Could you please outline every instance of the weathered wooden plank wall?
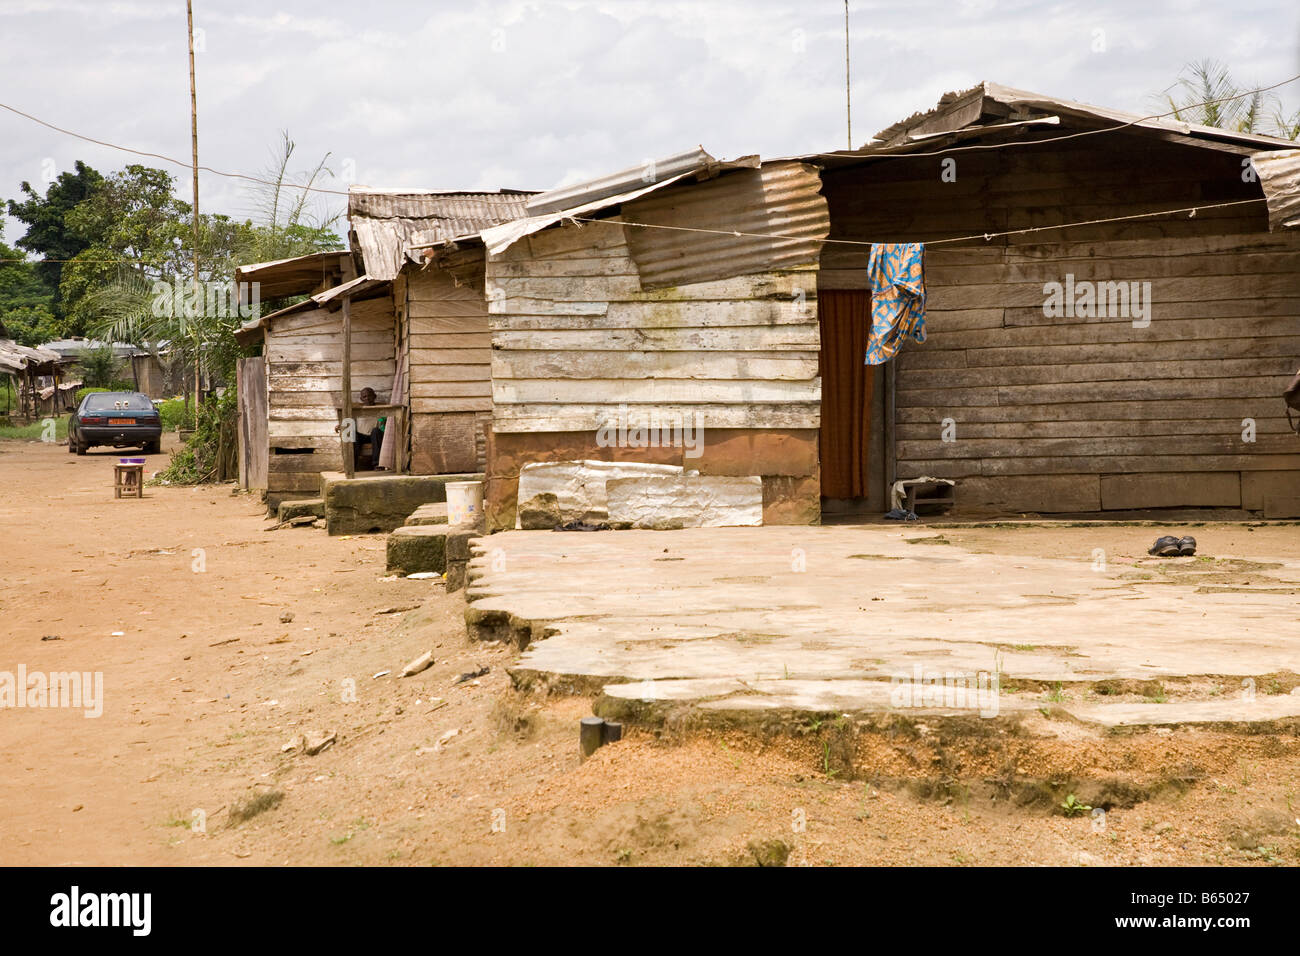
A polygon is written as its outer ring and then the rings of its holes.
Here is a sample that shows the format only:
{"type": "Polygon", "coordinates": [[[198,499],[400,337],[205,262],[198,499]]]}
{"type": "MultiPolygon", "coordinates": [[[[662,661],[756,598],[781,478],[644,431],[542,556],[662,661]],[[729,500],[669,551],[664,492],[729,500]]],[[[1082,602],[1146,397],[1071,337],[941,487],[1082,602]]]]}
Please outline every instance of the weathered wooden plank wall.
{"type": "MultiPolygon", "coordinates": [[[[267,330],[265,351],[268,399],[268,492],[310,492],[318,489],[320,471],[343,470],[335,410],[341,406],[342,345],[340,312],[317,309],[273,320],[267,330]]],[[[389,402],[395,368],[394,323],[391,298],[381,298],[352,303],[352,388],[354,396],[364,387],[373,387],[381,404],[389,402]]]]}
{"type": "Polygon", "coordinates": [[[671,189],[623,208],[629,223],[699,222],[748,233],[787,227],[798,239],[787,242],[747,241],[737,252],[712,235],[659,231],[613,219],[538,232],[488,260],[486,285],[492,332],[493,423],[489,454],[486,511],[490,527],[512,527],[519,467],[530,461],[588,458],[677,464],[710,475],[761,475],[765,523],[814,524],[820,521],[817,432],[820,420],[819,337],[816,310],[816,260],[828,223],[816,171],[802,164],[778,164],[775,169],[741,174],[674,193],[671,189]],[[600,427],[621,422],[683,422],[696,431],[689,453],[684,442],[622,447],[599,438],[600,427]],[[737,197],[753,195],[754,203],[736,208],[737,197]]]}
{"type": "Polygon", "coordinates": [[[244,490],[267,489],[268,447],[268,424],[267,387],[264,356],[237,359],[238,436],[239,448],[239,486],[244,490]]]}
{"type": "Polygon", "coordinates": [[[493,430],[497,433],[595,431],[624,405],[634,414],[639,406],[665,415],[702,413],[707,428],[817,428],[820,400],[815,265],[652,290],[643,290],[621,221],[609,221],[542,232],[519,242],[487,263],[487,291],[492,323],[493,430]]]}
{"type": "MultiPolygon", "coordinates": [[[[1300,445],[1287,431],[1279,393],[1300,359],[1300,236],[1266,232],[1267,210],[1260,204],[1119,223],[926,249],[928,340],[904,349],[897,367],[897,476],[928,474],[962,479],[959,499],[1016,510],[1069,511],[1189,505],[1260,508],[1265,497],[1300,485],[1300,445]],[[1132,316],[1050,317],[1044,314],[1045,282],[1065,282],[1067,273],[1077,282],[1150,282],[1150,324],[1136,328],[1132,316]],[[1256,422],[1256,441],[1243,441],[1243,418],[1256,422]],[[944,418],[955,423],[955,441],[942,440],[944,418]]],[[[957,155],[956,182],[942,182],[939,157],[904,159],[824,175],[835,238],[920,241],[1259,197],[1259,185],[1243,181],[1240,157],[1115,134],[1057,144],[957,155]]],[[[867,250],[827,245],[822,254],[821,288],[863,288],[867,250]]]]}
{"type": "Polygon", "coordinates": [[[483,254],[481,248],[456,257],[446,266],[408,272],[405,288],[409,327],[409,382],[412,429],[411,470],[418,474],[470,473],[484,468],[485,449],[482,434],[492,415],[491,342],[484,288],[483,254]]]}

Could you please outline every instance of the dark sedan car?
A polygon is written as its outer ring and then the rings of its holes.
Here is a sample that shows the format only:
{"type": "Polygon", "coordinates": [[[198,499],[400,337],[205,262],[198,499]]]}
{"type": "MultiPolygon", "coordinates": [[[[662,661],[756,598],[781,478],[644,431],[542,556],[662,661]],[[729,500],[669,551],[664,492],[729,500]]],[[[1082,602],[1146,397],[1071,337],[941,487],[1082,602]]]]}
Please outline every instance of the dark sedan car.
{"type": "Polygon", "coordinates": [[[93,446],[140,447],[145,454],[155,454],[161,451],[161,423],[158,411],[151,399],[141,393],[131,392],[102,392],[87,394],[71,417],[68,430],[69,452],[82,455],[93,446]]]}

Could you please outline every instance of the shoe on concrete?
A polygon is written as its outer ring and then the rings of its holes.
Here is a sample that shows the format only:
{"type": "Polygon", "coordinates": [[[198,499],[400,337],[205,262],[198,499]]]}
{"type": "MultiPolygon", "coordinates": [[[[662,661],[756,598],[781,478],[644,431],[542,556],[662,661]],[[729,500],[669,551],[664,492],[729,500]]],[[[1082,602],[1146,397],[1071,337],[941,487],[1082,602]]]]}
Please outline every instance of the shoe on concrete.
{"type": "Polygon", "coordinates": [[[1196,553],[1197,545],[1196,540],[1190,536],[1185,536],[1179,540],[1178,545],[1180,556],[1191,556],[1196,553]]]}
{"type": "Polygon", "coordinates": [[[1180,556],[1181,552],[1179,539],[1173,536],[1166,535],[1158,538],[1148,552],[1151,555],[1162,557],[1169,557],[1180,556]]]}

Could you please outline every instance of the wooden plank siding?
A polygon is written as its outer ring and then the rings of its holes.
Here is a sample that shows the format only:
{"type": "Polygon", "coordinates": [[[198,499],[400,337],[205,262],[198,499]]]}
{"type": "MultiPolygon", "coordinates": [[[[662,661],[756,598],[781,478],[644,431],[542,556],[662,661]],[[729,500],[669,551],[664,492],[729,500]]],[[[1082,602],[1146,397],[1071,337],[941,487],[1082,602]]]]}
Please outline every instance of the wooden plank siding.
{"type": "MultiPolygon", "coordinates": [[[[958,478],[976,503],[987,501],[1022,510],[1100,510],[1107,507],[1103,475],[1149,476],[1125,481],[1124,508],[1184,504],[1162,475],[1185,474],[1190,482],[1214,473],[1289,472],[1300,489],[1300,442],[1287,433],[1280,393],[1300,362],[1300,235],[1268,232],[1265,204],[1090,226],[926,248],[927,341],[907,344],[897,360],[896,424],[897,478],[927,475],[958,478]],[[1045,313],[1045,283],[1067,281],[1150,283],[1150,325],[1135,327],[1132,316],[1056,317],[1045,313]],[[1256,422],[1256,441],[1243,441],[1243,418],[1256,422]],[[943,441],[944,419],[954,422],[956,441],[943,441]]],[[[957,182],[941,182],[940,157],[905,159],[823,174],[835,238],[922,241],[1260,197],[1259,185],[1242,181],[1240,156],[1150,141],[1129,134],[1108,134],[1056,144],[957,155],[957,182]]],[[[867,249],[827,244],[821,257],[820,288],[863,288],[867,249]]],[[[1201,503],[1236,507],[1241,499],[1232,479],[1214,484],[1224,490],[1201,503]]]]}
{"type": "Polygon", "coordinates": [[[706,427],[815,429],[818,425],[820,393],[815,265],[650,290],[643,290],[622,222],[612,220],[541,232],[519,242],[487,263],[487,294],[491,317],[493,429],[496,433],[595,431],[627,404],[630,414],[651,408],[663,415],[704,413],[706,427]]]}
{"type": "Polygon", "coordinates": [[[820,522],[817,440],[820,415],[819,335],[816,308],[816,257],[828,223],[815,169],[798,164],[780,164],[771,172],[704,184],[622,208],[629,222],[668,224],[685,220],[751,233],[784,226],[800,237],[794,242],[751,241],[736,249],[712,235],[667,233],[613,219],[561,226],[531,235],[487,260],[486,287],[490,316],[493,415],[485,506],[488,528],[513,527],[520,467],[530,461],[589,459],[652,462],[697,470],[703,475],[754,475],[762,477],[764,524],[816,524],[820,522]],[[648,447],[602,440],[598,429],[621,421],[703,426],[689,452],[681,435],[648,447]],[[737,184],[764,201],[751,208],[735,209],[737,184]]]}
{"type": "Polygon", "coordinates": [[[239,470],[239,488],[246,490],[263,490],[267,488],[268,424],[267,391],[264,356],[238,358],[236,365],[238,412],[239,470]]]}
{"type": "MultiPolygon", "coordinates": [[[[318,487],[321,471],[341,471],[343,466],[337,426],[337,409],[342,403],[342,345],[340,312],[320,308],[272,321],[266,330],[265,352],[267,392],[268,492],[313,493],[318,487]]],[[[367,385],[375,390],[380,404],[389,402],[395,367],[395,334],[391,299],[387,297],[356,302],[352,306],[352,390],[354,395],[367,385]]]]}
{"type": "Polygon", "coordinates": [[[415,474],[466,473],[484,469],[486,452],[484,430],[492,415],[492,347],[484,285],[483,253],[476,249],[456,258],[444,268],[434,266],[405,273],[405,305],[408,316],[409,401],[412,414],[411,447],[411,469],[415,474]]]}

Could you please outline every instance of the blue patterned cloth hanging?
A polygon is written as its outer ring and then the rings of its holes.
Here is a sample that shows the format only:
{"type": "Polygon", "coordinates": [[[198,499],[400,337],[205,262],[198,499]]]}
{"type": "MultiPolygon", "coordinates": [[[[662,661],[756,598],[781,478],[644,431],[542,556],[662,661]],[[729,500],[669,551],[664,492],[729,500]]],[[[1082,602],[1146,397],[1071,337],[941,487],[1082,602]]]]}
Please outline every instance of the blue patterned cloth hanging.
{"type": "Polygon", "coordinates": [[[893,358],[908,337],[919,343],[925,341],[925,292],[923,263],[924,245],[920,243],[878,243],[872,245],[868,265],[868,281],[872,292],[871,327],[866,347],[865,364],[878,366],[893,358]]]}

